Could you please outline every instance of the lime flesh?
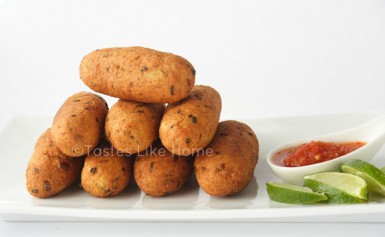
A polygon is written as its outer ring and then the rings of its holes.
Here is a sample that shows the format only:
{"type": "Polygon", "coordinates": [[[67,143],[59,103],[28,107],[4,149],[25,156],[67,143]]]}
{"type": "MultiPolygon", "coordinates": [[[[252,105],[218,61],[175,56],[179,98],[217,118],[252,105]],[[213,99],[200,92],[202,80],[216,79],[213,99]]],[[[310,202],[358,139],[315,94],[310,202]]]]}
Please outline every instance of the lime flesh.
{"type": "Polygon", "coordinates": [[[350,173],[359,176],[364,179],[367,183],[369,192],[370,191],[375,192],[385,196],[385,173],[375,166],[365,161],[354,159],[356,160],[352,160],[345,163],[341,166],[341,170],[346,173],[350,173]]]}
{"type": "Polygon", "coordinates": [[[304,186],[311,188],[314,192],[324,192],[328,198],[327,202],[332,203],[337,203],[341,204],[348,203],[360,203],[367,202],[368,194],[367,189],[367,185],[364,179],[358,176],[350,174],[335,172],[324,172],[306,176],[305,175],[304,186]]]}

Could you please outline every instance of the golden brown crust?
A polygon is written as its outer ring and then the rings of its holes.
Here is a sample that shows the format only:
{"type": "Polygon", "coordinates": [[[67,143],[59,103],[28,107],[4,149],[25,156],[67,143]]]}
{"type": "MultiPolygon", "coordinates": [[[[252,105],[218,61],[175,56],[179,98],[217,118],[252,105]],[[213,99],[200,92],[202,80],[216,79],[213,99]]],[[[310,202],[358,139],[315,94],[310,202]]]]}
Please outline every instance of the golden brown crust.
{"type": "Polygon", "coordinates": [[[193,158],[191,157],[176,156],[169,152],[162,146],[158,144],[143,152],[138,154],[134,164],[134,176],[137,184],[144,193],[153,196],[162,196],[174,193],[181,189],[191,175],[193,168],[193,158]]]}
{"type": "Polygon", "coordinates": [[[83,169],[81,175],[81,185],[85,191],[96,197],[107,197],[114,196],[122,192],[127,187],[132,175],[132,158],[118,152],[112,146],[98,146],[92,153],[86,157],[83,169]]]}
{"type": "Polygon", "coordinates": [[[218,125],[221,109],[221,98],[218,92],[214,89],[208,86],[194,86],[193,90],[187,98],[177,103],[168,105],[160,124],[159,135],[163,145],[171,152],[178,155],[189,155],[197,152],[201,149],[208,145],[213,138],[218,125]]]}
{"type": "Polygon", "coordinates": [[[26,172],[26,186],[29,193],[33,196],[41,198],[46,198],[54,195],[58,193],[71,185],[75,182],[80,179],[80,173],[84,162],[84,158],[71,158],[61,152],[55,145],[52,139],[50,128],[48,129],[37,140],[33,154],[28,164],[26,172]]]}
{"type": "Polygon", "coordinates": [[[164,108],[164,104],[150,104],[131,101],[120,100],[112,106],[106,118],[105,129],[106,137],[117,150],[126,153],[137,153],[144,150],[154,142],[158,137],[158,131],[161,118],[163,114],[164,108]]]}
{"type": "Polygon", "coordinates": [[[214,196],[225,196],[235,194],[243,190],[248,185],[252,178],[254,173],[254,169],[258,160],[259,145],[257,137],[249,126],[240,122],[234,121],[225,121],[218,124],[218,129],[212,142],[206,147],[203,155],[199,154],[195,160],[194,166],[197,180],[201,188],[207,193],[214,196]]]}
{"type": "Polygon", "coordinates": [[[195,82],[195,71],[190,62],[179,56],[172,54],[141,47],[128,47],[124,48],[107,48],[94,51],[84,57],[80,66],[80,77],[86,85],[93,90],[104,94],[123,99],[149,103],[169,103],[176,102],[188,96],[195,82]]]}
{"type": "Polygon", "coordinates": [[[77,157],[85,155],[97,145],[104,134],[104,124],[108,109],[106,101],[101,97],[89,92],[81,92],[73,95],[65,101],[55,116],[52,125],[52,137],[57,147],[65,154],[72,157],[77,157]]]}

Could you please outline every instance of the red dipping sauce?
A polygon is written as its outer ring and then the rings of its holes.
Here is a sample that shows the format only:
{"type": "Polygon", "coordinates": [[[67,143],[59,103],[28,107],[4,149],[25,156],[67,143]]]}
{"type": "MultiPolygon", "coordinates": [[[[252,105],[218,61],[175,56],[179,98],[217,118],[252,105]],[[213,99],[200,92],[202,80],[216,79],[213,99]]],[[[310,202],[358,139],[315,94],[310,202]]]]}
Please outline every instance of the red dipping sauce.
{"type": "Polygon", "coordinates": [[[296,167],[309,165],[319,163],[337,158],[338,157],[345,155],[365,145],[365,142],[355,142],[337,143],[317,141],[312,141],[309,143],[305,143],[300,145],[296,147],[289,148],[278,152],[273,155],[273,162],[279,165],[282,165],[288,167],[296,167]]]}

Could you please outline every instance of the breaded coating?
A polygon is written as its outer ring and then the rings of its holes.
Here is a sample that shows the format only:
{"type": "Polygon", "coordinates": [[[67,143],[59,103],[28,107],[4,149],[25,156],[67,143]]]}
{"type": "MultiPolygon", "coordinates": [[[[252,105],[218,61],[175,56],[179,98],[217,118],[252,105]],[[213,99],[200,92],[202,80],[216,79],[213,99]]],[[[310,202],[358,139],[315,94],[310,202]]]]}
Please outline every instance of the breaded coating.
{"type": "Polygon", "coordinates": [[[117,150],[112,147],[107,145],[99,146],[90,154],[86,157],[83,169],[81,175],[81,184],[84,190],[93,196],[98,197],[107,197],[114,196],[122,192],[127,187],[132,175],[132,157],[130,157],[125,154],[117,152],[117,150]]]}
{"type": "Polygon", "coordinates": [[[86,85],[94,91],[122,99],[148,103],[171,103],[176,102],[188,96],[195,82],[195,70],[190,62],[179,56],[169,53],[162,52],[147,48],[139,47],[127,47],[123,48],[107,48],[94,51],[85,56],[82,61],[80,67],[80,77],[86,85]]]}
{"type": "Polygon", "coordinates": [[[163,114],[164,108],[164,104],[154,104],[142,103],[131,101],[127,101],[120,99],[117,103],[112,106],[106,118],[105,129],[106,137],[116,149],[122,152],[131,154],[133,153],[137,153],[144,150],[148,147],[158,138],[159,125],[163,114]]]}
{"type": "Polygon", "coordinates": [[[37,140],[33,154],[28,164],[26,172],[26,186],[29,193],[33,196],[41,198],[45,198],[50,197],[60,192],[71,185],[75,182],[80,180],[80,174],[84,161],[84,157],[80,158],[71,158],[61,152],[53,142],[50,129],[48,129],[37,140]]]}
{"type": "Polygon", "coordinates": [[[217,128],[220,116],[221,108],[221,97],[217,91],[211,87],[207,86],[194,86],[193,90],[187,98],[177,103],[168,105],[166,109],[160,125],[159,134],[162,144],[171,152],[175,154],[187,156],[195,153],[209,144],[213,137],[217,128]]]}
{"type": "Polygon", "coordinates": [[[65,101],[55,116],[52,125],[52,137],[57,147],[65,154],[72,157],[77,157],[85,155],[93,149],[97,145],[104,134],[104,125],[108,110],[108,106],[105,100],[99,96],[88,92],[81,92],[73,95],[65,101]]]}
{"type": "Polygon", "coordinates": [[[137,155],[134,165],[134,176],[137,184],[142,191],[148,195],[155,196],[162,196],[174,193],[180,190],[187,181],[193,170],[193,157],[178,156],[171,153],[159,143],[137,155]]]}
{"type": "Polygon", "coordinates": [[[213,140],[205,149],[204,154],[197,155],[194,165],[197,180],[201,188],[207,193],[214,196],[225,196],[235,194],[240,192],[249,184],[252,179],[258,159],[259,146],[258,139],[250,127],[243,123],[229,120],[219,123],[218,129],[213,140]]]}

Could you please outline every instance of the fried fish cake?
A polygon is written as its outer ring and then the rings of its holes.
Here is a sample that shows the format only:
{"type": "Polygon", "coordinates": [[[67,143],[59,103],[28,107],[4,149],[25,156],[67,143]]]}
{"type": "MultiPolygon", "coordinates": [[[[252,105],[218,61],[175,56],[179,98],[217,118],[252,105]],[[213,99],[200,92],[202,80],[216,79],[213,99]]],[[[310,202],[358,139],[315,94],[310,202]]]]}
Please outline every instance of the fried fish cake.
{"type": "Polygon", "coordinates": [[[114,196],[122,192],[127,187],[132,175],[132,158],[125,154],[117,152],[117,150],[108,145],[102,145],[94,149],[91,154],[88,155],[85,160],[84,166],[81,173],[81,184],[84,190],[93,196],[98,197],[107,197],[114,196]]]}
{"type": "Polygon", "coordinates": [[[169,53],[162,52],[147,48],[141,47],[125,47],[121,48],[107,48],[94,51],[85,56],[82,61],[80,67],[80,77],[86,85],[94,91],[122,99],[148,103],[171,103],[176,102],[188,96],[195,82],[195,70],[191,63],[182,57],[169,53]]]}
{"type": "Polygon", "coordinates": [[[193,157],[189,156],[180,156],[174,155],[158,143],[153,147],[141,153],[139,153],[135,160],[134,167],[134,175],[136,183],[142,191],[148,195],[155,196],[162,196],[174,193],[180,190],[187,181],[191,174],[193,169],[193,157]]]}
{"type": "Polygon", "coordinates": [[[116,149],[122,152],[131,154],[133,153],[137,153],[144,150],[152,144],[158,137],[158,133],[160,121],[163,114],[164,108],[164,104],[157,104],[141,103],[132,101],[128,101],[120,99],[117,103],[112,106],[106,118],[105,129],[106,137],[116,149]]]}
{"type": "Polygon", "coordinates": [[[60,192],[80,179],[81,170],[84,162],[84,158],[72,158],[62,153],[55,145],[52,138],[50,129],[48,129],[37,140],[33,154],[28,164],[26,172],[26,184],[28,192],[33,196],[41,198],[45,198],[50,197],[60,192]]]}
{"type": "Polygon", "coordinates": [[[77,157],[85,155],[97,145],[104,134],[104,125],[108,110],[108,106],[105,100],[99,96],[88,92],[81,92],[73,95],[66,100],[60,108],[54,118],[51,131],[53,139],[57,147],[65,154],[72,157],[77,157]]]}
{"type": "Polygon", "coordinates": [[[214,196],[225,196],[235,194],[240,192],[249,184],[252,179],[258,159],[259,146],[258,139],[250,127],[243,123],[229,120],[219,123],[218,129],[212,142],[205,148],[205,153],[197,155],[194,165],[196,177],[201,188],[207,193],[214,196]]]}
{"type": "Polygon", "coordinates": [[[182,155],[187,156],[195,153],[209,144],[213,137],[217,128],[220,116],[221,108],[221,98],[218,92],[210,86],[195,86],[194,87],[190,95],[185,99],[177,103],[168,105],[165,111],[160,125],[159,134],[162,144],[171,152],[177,155],[182,155]]]}

